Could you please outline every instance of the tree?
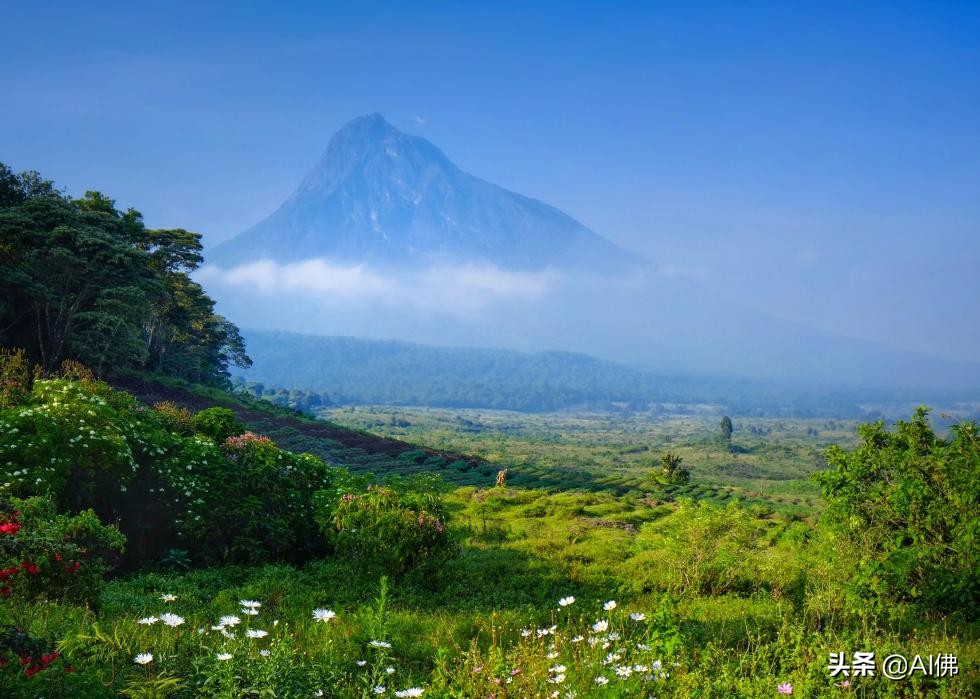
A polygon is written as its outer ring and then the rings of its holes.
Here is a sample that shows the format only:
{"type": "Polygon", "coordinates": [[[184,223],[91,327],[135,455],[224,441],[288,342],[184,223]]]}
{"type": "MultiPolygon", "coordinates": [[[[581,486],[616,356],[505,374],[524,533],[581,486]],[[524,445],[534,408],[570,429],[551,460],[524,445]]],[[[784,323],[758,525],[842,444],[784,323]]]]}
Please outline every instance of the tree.
{"type": "Polygon", "coordinates": [[[720,437],[722,443],[726,449],[731,450],[731,441],[733,430],[733,425],[730,417],[726,415],[722,417],[720,425],[721,430],[720,437]]]}
{"type": "Polygon", "coordinates": [[[227,384],[230,365],[246,367],[251,364],[238,328],[214,311],[214,302],[189,275],[203,260],[200,235],[183,229],[147,230],[138,211],[131,209],[120,212],[111,198],[94,190],[75,200],[67,196],[34,171],[14,175],[10,168],[0,163],[0,343],[26,349],[28,357],[50,371],[67,358],[79,360],[97,371],[139,369],[162,372],[196,382],[227,384]]]}
{"type": "Polygon", "coordinates": [[[682,466],[682,458],[668,451],[661,456],[661,477],[664,482],[668,484],[681,484],[689,482],[690,478],[690,473],[688,469],[682,466]]]}
{"type": "Polygon", "coordinates": [[[852,549],[851,586],[863,600],[880,603],[902,602],[940,611],[966,609],[971,617],[976,619],[980,589],[980,557],[976,541],[980,526],[976,515],[980,506],[980,440],[975,422],[953,425],[950,439],[940,439],[931,428],[926,408],[917,409],[909,422],[899,421],[892,432],[880,421],[860,427],[861,445],[849,454],[834,445],[826,456],[833,469],[814,474],[828,503],[823,519],[852,549]]]}

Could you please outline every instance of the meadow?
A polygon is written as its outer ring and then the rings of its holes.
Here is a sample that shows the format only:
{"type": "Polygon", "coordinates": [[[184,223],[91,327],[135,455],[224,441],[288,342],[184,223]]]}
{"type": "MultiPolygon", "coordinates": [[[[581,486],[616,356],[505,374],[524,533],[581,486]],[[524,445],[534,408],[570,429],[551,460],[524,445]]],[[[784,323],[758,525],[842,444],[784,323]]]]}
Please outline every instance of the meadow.
{"type": "Polygon", "coordinates": [[[168,401],[150,406],[75,369],[73,375],[37,380],[0,414],[0,461],[6,461],[4,552],[12,568],[0,608],[3,696],[154,697],[570,697],[976,696],[976,616],[959,601],[940,610],[881,590],[876,596],[851,579],[861,544],[821,521],[826,505],[810,473],[829,468],[825,447],[839,442],[852,454],[862,444],[852,425],[833,420],[736,420],[730,447],[720,442],[718,415],[555,415],[362,408],[331,411],[328,424],[208,388],[188,391],[194,411],[168,401]],[[916,673],[901,680],[830,673],[830,653],[857,653],[956,656],[957,675],[916,673]],[[666,483],[657,458],[665,451],[675,452],[691,470],[687,483],[666,483]],[[53,513],[58,495],[94,506],[100,517],[53,513]],[[299,442],[329,459],[284,451],[278,440],[299,442]],[[144,519],[176,530],[175,537],[142,530],[144,519]],[[139,498],[144,516],[127,522],[129,503],[139,498]],[[88,576],[83,584],[65,561],[78,561],[88,576]],[[261,424],[281,431],[278,437],[250,431],[261,424]],[[389,441],[364,441],[372,429],[389,441]],[[115,482],[112,494],[91,488],[115,482]],[[327,425],[334,439],[314,436],[327,425]],[[360,438],[356,449],[337,440],[360,438]],[[388,449],[369,458],[374,443],[388,449]]]}
{"type": "MultiPolygon", "coordinates": [[[[714,406],[702,406],[702,415],[687,405],[688,414],[639,412],[535,414],[484,410],[448,410],[378,406],[350,406],[320,409],[318,415],[335,423],[435,448],[480,456],[488,465],[483,472],[508,468],[508,482],[516,486],[552,489],[575,489],[635,494],[649,490],[662,453],[669,451],[680,456],[692,473],[689,484],[656,488],[667,496],[706,499],[722,504],[733,501],[768,505],[785,512],[812,513],[819,505],[819,488],[808,476],[827,465],[823,454],[832,443],[851,448],[857,444],[857,420],[813,418],[736,418],[730,447],[719,442],[720,414],[714,406]]],[[[458,483],[480,485],[481,480],[467,481],[465,472],[458,475],[450,470],[444,477],[458,483]]]]}

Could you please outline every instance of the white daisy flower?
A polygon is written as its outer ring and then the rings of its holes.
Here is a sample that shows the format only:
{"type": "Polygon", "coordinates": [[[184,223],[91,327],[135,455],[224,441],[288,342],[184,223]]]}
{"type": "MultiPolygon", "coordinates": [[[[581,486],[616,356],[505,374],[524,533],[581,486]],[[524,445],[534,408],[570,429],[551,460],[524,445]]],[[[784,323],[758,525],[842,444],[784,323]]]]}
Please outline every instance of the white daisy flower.
{"type": "Polygon", "coordinates": [[[246,631],[246,637],[254,639],[267,637],[268,633],[267,631],[259,629],[250,629],[246,631]]]}
{"type": "Polygon", "coordinates": [[[137,623],[144,625],[151,625],[160,620],[156,616],[150,616],[139,619],[137,623]]]}
{"type": "Polygon", "coordinates": [[[369,644],[373,647],[390,649],[391,645],[389,642],[376,640],[372,640],[369,644]]]}
{"type": "Polygon", "coordinates": [[[373,688],[373,693],[377,695],[384,694],[386,691],[386,687],[381,685],[378,685],[373,688]]]}
{"type": "Polygon", "coordinates": [[[600,686],[602,686],[607,685],[609,681],[607,677],[601,676],[599,676],[595,678],[594,683],[600,686]]]}
{"type": "Polygon", "coordinates": [[[216,659],[220,661],[226,661],[232,659],[232,654],[228,653],[220,653],[216,655],[216,659]]]}
{"type": "Polygon", "coordinates": [[[646,619],[645,613],[639,612],[635,612],[630,614],[630,619],[634,621],[642,621],[646,619]]]}
{"type": "Polygon", "coordinates": [[[140,653],[134,657],[134,661],[136,664],[145,665],[153,661],[153,657],[152,653],[140,653]]]}
{"type": "Polygon", "coordinates": [[[259,614],[258,610],[254,608],[246,607],[242,607],[241,612],[246,615],[250,616],[254,616],[259,614]]]}
{"type": "Polygon", "coordinates": [[[575,596],[568,596],[560,599],[558,604],[562,607],[569,606],[575,602],[575,596]]]}
{"type": "Polygon", "coordinates": [[[263,649],[259,651],[259,654],[263,657],[268,657],[271,655],[271,651],[267,649],[263,649]]]}
{"type": "Polygon", "coordinates": [[[367,663],[367,661],[363,660],[359,660],[355,662],[358,667],[364,667],[367,663]]]}
{"type": "Polygon", "coordinates": [[[423,695],[423,689],[416,687],[413,687],[402,690],[396,691],[394,695],[400,699],[420,697],[423,695]]]}
{"type": "Polygon", "coordinates": [[[385,668],[385,670],[386,674],[390,675],[394,673],[395,672],[395,668],[390,666],[385,668]]]}
{"type": "Polygon", "coordinates": [[[254,609],[262,606],[260,602],[251,600],[240,600],[240,606],[246,608],[252,608],[254,609]]]}
{"type": "Polygon", "coordinates": [[[608,600],[603,606],[604,611],[611,611],[616,608],[617,604],[614,600],[608,600]]]}
{"type": "Polygon", "coordinates": [[[317,622],[328,622],[336,617],[336,613],[330,609],[318,608],[313,610],[312,615],[313,620],[317,622]]]}
{"type": "Polygon", "coordinates": [[[608,628],[608,622],[605,620],[600,620],[592,625],[592,630],[597,633],[605,632],[608,628]]]}
{"type": "Polygon", "coordinates": [[[178,615],[170,613],[166,613],[161,615],[160,620],[168,626],[173,627],[179,626],[185,622],[184,618],[178,615]]]}
{"type": "Polygon", "coordinates": [[[226,627],[234,627],[242,621],[239,617],[232,615],[222,616],[219,620],[219,626],[226,627]]]}
{"type": "Polygon", "coordinates": [[[169,593],[161,594],[160,599],[165,602],[173,602],[177,600],[177,596],[169,593]]]}

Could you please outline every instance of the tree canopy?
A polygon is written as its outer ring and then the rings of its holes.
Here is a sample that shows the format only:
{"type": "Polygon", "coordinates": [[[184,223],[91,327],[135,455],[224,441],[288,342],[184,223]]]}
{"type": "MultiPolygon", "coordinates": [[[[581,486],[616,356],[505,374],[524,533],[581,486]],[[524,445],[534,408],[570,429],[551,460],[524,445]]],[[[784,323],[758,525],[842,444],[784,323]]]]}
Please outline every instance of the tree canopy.
{"type": "Polygon", "coordinates": [[[203,260],[200,234],[181,229],[148,229],[136,209],[118,210],[113,199],[91,190],[73,199],[35,172],[15,173],[0,162],[0,344],[25,348],[30,358],[46,369],[53,369],[66,359],[75,359],[102,373],[110,370],[131,369],[159,372],[202,383],[227,383],[229,365],[247,367],[251,364],[238,328],[214,311],[214,302],[189,275],[203,260]]]}

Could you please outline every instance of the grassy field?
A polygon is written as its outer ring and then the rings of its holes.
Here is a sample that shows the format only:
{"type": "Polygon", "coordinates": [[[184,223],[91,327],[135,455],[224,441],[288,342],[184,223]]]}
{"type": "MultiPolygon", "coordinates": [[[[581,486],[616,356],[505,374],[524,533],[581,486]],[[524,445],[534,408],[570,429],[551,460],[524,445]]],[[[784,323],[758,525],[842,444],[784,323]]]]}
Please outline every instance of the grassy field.
{"type": "MultiPolygon", "coordinates": [[[[50,669],[28,678],[12,661],[0,669],[0,697],[339,697],[350,699],[423,696],[456,699],[739,697],[977,697],[980,642],[969,608],[927,615],[898,603],[876,609],[853,597],[848,575],[861,551],[819,520],[824,505],[810,474],[825,467],[824,454],[830,444],[857,447],[856,425],[836,420],[736,419],[731,447],[722,445],[718,415],[551,415],[365,407],[331,410],[320,421],[215,391],[151,381],[125,387],[148,405],[167,399],[202,415],[213,405],[227,406],[249,428],[288,450],[309,451],[357,476],[371,474],[375,484],[342,481],[322,493],[353,502],[372,498],[381,479],[435,473],[444,479],[440,505],[450,547],[427,563],[394,572],[370,564],[368,549],[345,550],[333,543],[319,555],[288,564],[266,558],[237,566],[168,552],[114,576],[86,604],[15,593],[0,604],[0,632],[14,649],[22,632],[58,649],[73,672],[50,669]],[[901,681],[830,676],[829,653],[955,654],[960,672],[956,677],[912,676],[901,681]],[[663,485],[654,479],[665,451],[680,455],[692,473],[688,484],[663,485]],[[506,484],[496,485],[498,472],[507,469],[506,484]]],[[[150,460],[178,452],[173,444],[205,446],[201,432],[180,436],[147,417],[148,409],[97,388],[72,384],[83,402],[91,389],[122,407],[84,435],[114,434],[120,426],[160,446],[146,451],[150,460]]],[[[371,544],[376,550],[402,544],[398,537],[425,519],[414,511],[376,512],[379,527],[400,526],[371,544]]],[[[108,458],[75,435],[82,410],[70,409],[59,424],[42,419],[81,458],[108,458]]],[[[225,480],[249,462],[221,440],[210,444],[207,460],[223,458],[225,480]]],[[[304,536],[335,542],[335,520],[296,523],[304,536]]],[[[65,410],[60,385],[38,383],[35,404],[65,410]]],[[[34,453],[34,440],[7,433],[13,459],[34,453]]],[[[46,540],[26,525],[18,540],[51,556],[46,540]]],[[[276,464],[285,454],[253,434],[254,447],[276,464]]],[[[248,497],[259,503],[269,481],[249,479],[248,497]]],[[[27,427],[34,410],[12,409],[5,416],[27,427]]],[[[31,580],[26,558],[14,575],[31,580]]],[[[221,482],[198,483],[202,496],[221,482]]]]}
{"type": "Polygon", "coordinates": [[[508,468],[508,484],[561,491],[575,489],[639,494],[651,491],[651,474],[660,467],[659,456],[668,450],[682,457],[691,474],[690,484],[657,489],[658,496],[704,498],[720,503],[735,501],[768,505],[781,511],[807,514],[818,505],[818,493],[808,474],[825,467],[824,452],[832,443],[847,447],[856,444],[856,422],[824,419],[777,419],[749,418],[736,420],[731,451],[719,442],[719,416],[624,414],[543,415],[493,411],[410,409],[377,406],[327,409],[320,414],[331,422],[441,449],[477,455],[488,464],[473,473],[446,467],[439,470],[450,482],[483,486],[501,469],[508,468]]]}

